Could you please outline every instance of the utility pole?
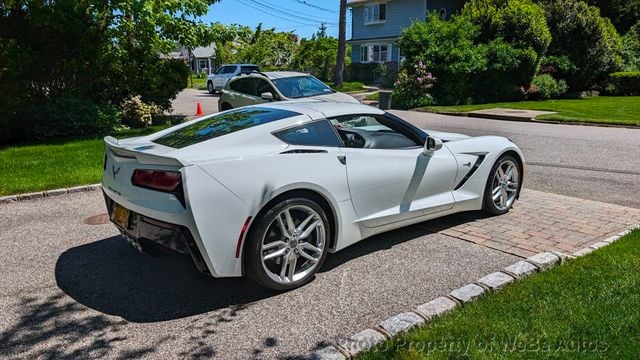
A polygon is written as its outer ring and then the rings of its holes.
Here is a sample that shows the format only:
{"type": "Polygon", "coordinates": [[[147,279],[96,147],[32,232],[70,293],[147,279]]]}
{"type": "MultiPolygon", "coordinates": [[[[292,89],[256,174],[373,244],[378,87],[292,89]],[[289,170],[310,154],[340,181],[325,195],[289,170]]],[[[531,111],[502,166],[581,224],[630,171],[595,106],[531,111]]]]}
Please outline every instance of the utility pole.
{"type": "Polygon", "coordinates": [[[334,80],[334,87],[337,88],[341,87],[343,83],[344,67],[344,61],[346,53],[346,20],[347,0],[340,0],[339,23],[338,47],[334,80]]]}

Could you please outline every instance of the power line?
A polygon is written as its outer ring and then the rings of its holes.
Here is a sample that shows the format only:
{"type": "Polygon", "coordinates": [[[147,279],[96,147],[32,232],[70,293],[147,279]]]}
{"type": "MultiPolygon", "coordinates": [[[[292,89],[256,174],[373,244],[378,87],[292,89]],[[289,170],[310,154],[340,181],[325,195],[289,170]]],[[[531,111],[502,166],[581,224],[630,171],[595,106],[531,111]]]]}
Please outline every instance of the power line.
{"type": "Polygon", "coordinates": [[[294,20],[268,12],[263,9],[254,6],[249,3],[243,2],[247,0],[235,0],[241,4],[249,7],[264,13],[266,13],[272,16],[286,21],[303,25],[312,26],[310,25],[317,26],[316,24],[311,24],[306,22],[302,22],[294,20]]]}
{"type": "MultiPolygon", "coordinates": [[[[302,20],[320,23],[325,22],[323,23],[330,24],[336,24],[336,22],[332,22],[326,21],[319,19],[314,19],[293,14],[284,9],[275,7],[261,3],[255,0],[243,0],[249,2],[257,6],[259,6],[265,9],[268,9],[289,16],[302,20]]],[[[266,10],[261,10],[264,11],[266,10]]]]}
{"type": "MultiPolygon", "coordinates": [[[[281,8],[279,8],[280,4],[275,4],[272,2],[264,0],[261,0],[260,3],[265,4],[265,3],[271,6],[272,7],[276,7],[278,12],[279,11],[288,12],[299,14],[303,16],[310,16],[309,12],[303,12],[294,10],[287,8],[284,10],[281,8]]],[[[314,14],[314,19],[318,19],[324,21],[322,22],[326,22],[335,21],[335,18],[328,18],[324,16],[328,16],[330,15],[320,16],[315,16],[314,14]]],[[[254,2],[256,1],[251,1],[254,2]]]]}
{"type": "Polygon", "coordinates": [[[334,13],[338,13],[338,11],[325,8],[312,4],[309,3],[305,0],[291,0],[293,1],[304,5],[318,9],[324,11],[334,13]]]}

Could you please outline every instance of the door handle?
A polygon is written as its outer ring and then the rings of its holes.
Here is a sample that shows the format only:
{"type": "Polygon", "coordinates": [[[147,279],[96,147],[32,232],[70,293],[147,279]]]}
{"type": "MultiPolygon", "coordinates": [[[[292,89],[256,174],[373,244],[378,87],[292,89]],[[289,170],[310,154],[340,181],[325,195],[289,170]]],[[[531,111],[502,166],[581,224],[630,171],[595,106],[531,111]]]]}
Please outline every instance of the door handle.
{"type": "Polygon", "coordinates": [[[340,163],[344,165],[346,165],[346,156],[344,155],[338,155],[337,158],[340,163]]]}

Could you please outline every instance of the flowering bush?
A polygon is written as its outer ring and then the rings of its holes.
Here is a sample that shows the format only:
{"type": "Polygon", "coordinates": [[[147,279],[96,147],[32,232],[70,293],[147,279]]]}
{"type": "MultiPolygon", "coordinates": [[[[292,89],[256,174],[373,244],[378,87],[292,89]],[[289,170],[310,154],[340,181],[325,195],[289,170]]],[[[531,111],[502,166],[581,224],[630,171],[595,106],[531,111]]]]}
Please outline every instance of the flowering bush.
{"type": "Polygon", "coordinates": [[[153,120],[153,115],[157,114],[160,110],[158,106],[152,103],[146,103],[141,100],[139,96],[135,96],[125,100],[122,104],[122,124],[134,128],[146,127],[151,125],[153,120]]]}
{"type": "Polygon", "coordinates": [[[427,69],[426,65],[421,61],[413,66],[411,74],[405,69],[398,73],[397,79],[394,85],[394,89],[392,95],[392,107],[400,109],[409,109],[427,106],[433,104],[433,98],[430,92],[436,79],[427,69]]]}

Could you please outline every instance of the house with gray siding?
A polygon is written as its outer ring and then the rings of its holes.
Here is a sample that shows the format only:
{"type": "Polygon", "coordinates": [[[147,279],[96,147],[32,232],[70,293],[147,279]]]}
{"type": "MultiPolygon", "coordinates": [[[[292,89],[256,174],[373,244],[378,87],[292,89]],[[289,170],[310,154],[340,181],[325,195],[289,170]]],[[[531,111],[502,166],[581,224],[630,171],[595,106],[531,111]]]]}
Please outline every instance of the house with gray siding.
{"type": "Polygon", "coordinates": [[[402,58],[402,51],[396,44],[404,28],[409,26],[415,21],[425,21],[428,13],[436,10],[442,18],[446,18],[461,9],[466,0],[351,0],[348,4],[352,12],[352,37],[349,41],[352,47],[352,63],[385,63],[398,64],[402,58]]]}

